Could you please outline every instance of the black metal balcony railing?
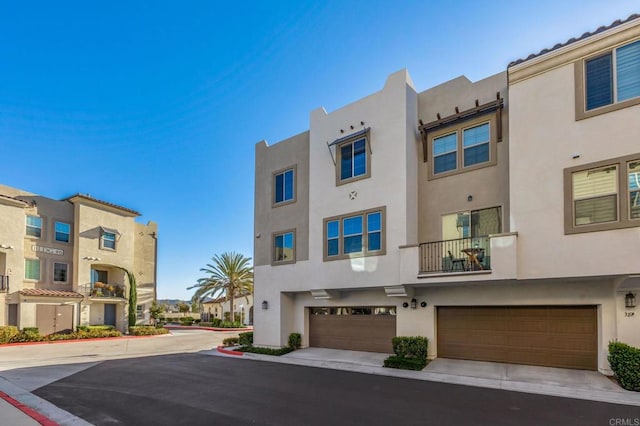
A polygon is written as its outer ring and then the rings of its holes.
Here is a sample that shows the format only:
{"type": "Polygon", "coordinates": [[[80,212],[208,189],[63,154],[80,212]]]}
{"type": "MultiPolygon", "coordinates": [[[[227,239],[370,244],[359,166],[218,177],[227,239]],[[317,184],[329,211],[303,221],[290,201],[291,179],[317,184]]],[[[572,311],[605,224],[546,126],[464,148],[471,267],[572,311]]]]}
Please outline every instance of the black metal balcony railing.
{"type": "Polygon", "coordinates": [[[4,275],[0,275],[0,292],[8,292],[9,290],[9,276],[4,275]]]}
{"type": "Polygon", "coordinates": [[[420,273],[448,273],[483,270],[491,270],[490,257],[490,244],[488,236],[479,236],[459,239],[422,243],[419,246],[420,264],[420,273]]]}

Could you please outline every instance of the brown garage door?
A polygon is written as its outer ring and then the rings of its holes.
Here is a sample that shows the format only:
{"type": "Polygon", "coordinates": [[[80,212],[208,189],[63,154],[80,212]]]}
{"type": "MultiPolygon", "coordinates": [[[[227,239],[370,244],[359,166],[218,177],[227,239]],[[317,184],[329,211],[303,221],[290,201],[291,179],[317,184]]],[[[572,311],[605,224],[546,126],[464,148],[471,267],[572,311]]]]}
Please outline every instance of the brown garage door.
{"type": "Polygon", "coordinates": [[[344,308],[310,308],[309,333],[310,347],[318,347],[373,352],[392,353],[392,338],[396,336],[396,324],[395,307],[348,307],[344,308]]]}
{"type": "Polygon", "coordinates": [[[510,306],[506,307],[439,307],[437,311],[437,343],[438,357],[524,364],[592,370],[597,370],[597,318],[595,306],[533,306],[519,307],[510,306]]]}

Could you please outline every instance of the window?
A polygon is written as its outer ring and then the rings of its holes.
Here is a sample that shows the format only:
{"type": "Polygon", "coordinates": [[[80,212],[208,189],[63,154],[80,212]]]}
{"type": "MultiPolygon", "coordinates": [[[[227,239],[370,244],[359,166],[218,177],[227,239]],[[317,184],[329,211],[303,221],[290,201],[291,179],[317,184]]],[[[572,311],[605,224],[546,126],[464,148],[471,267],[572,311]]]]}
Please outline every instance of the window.
{"type": "Polygon", "coordinates": [[[32,237],[41,238],[42,232],[42,218],[36,216],[32,216],[28,215],[26,218],[26,235],[32,237]]]}
{"type": "Polygon", "coordinates": [[[640,96],[640,40],[612,50],[601,56],[585,61],[586,99],[586,110],[590,110],[640,96]]]}
{"type": "Polygon", "coordinates": [[[296,172],[295,167],[274,173],[274,197],[273,201],[274,205],[279,205],[283,203],[294,202],[295,200],[295,176],[296,172]]]}
{"type": "Polygon", "coordinates": [[[492,131],[495,121],[495,116],[489,118],[485,115],[475,120],[466,121],[455,127],[450,126],[439,131],[434,131],[429,134],[428,156],[433,164],[429,167],[428,178],[432,179],[472,170],[496,164],[496,138],[492,131]]]}
{"type": "Polygon", "coordinates": [[[273,259],[272,264],[276,264],[295,263],[295,229],[283,232],[274,234],[273,239],[273,259]]]}
{"type": "Polygon", "coordinates": [[[588,165],[565,169],[565,234],[615,229],[640,226],[640,154],[604,161],[588,165]]]}
{"type": "Polygon", "coordinates": [[[581,119],[633,105],[640,103],[640,39],[631,43],[615,48],[591,58],[576,62],[576,77],[578,84],[576,108],[576,118],[581,119]]]}
{"type": "Polygon", "coordinates": [[[91,269],[91,283],[94,284],[95,282],[108,283],[108,271],[91,269]]]}
{"type": "Polygon", "coordinates": [[[54,263],[54,282],[61,282],[66,283],[68,280],[68,264],[64,263],[54,263]]]}
{"type": "Polygon", "coordinates": [[[382,207],[365,211],[358,212],[338,217],[324,219],[324,261],[362,256],[381,255],[385,254],[385,234],[384,225],[386,208],[382,207]]]}
{"type": "Polygon", "coordinates": [[[465,238],[485,236],[502,232],[502,228],[501,207],[492,207],[492,208],[470,211],[464,211],[442,216],[442,236],[443,240],[452,240],[465,238]]]}
{"type": "Polygon", "coordinates": [[[116,246],[116,234],[114,233],[107,232],[103,232],[101,236],[101,248],[115,250],[116,246]]]}
{"type": "Polygon", "coordinates": [[[55,222],[55,241],[59,242],[70,243],[70,231],[71,227],[70,224],[65,223],[61,222],[55,222]]]}
{"type": "Polygon", "coordinates": [[[40,281],[40,259],[25,259],[25,280],[33,280],[40,281]]]}
{"type": "Polygon", "coordinates": [[[139,319],[144,319],[144,305],[136,305],[136,318],[139,319]]]}
{"type": "Polygon", "coordinates": [[[352,140],[348,140],[337,145],[337,170],[336,181],[338,185],[361,179],[370,177],[370,154],[367,150],[367,136],[363,136],[352,140]]]}
{"type": "Polygon", "coordinates": [[[618,186],[617,175],[617,165],[577,172],[573,173],[572,180],[575,226],[587,225],[596,223],[611,222],[616,221],[618,217],[617,204],[618,206],[617,197],[618,186]]]}
{"type": "Polygon", "coordinates": [[[640,161],[628,162],[628,168],[627,172],[628,176],[629,205],[629,217],[632,219],[640,219],[640,161]]]}

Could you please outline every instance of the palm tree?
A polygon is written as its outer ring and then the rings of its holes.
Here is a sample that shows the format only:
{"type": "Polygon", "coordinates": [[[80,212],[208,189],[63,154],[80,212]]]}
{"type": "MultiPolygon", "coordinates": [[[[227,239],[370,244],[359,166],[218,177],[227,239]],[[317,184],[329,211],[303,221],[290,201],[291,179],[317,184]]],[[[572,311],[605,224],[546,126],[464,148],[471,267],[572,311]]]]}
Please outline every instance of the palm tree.
{"type": "Polygon", "coordinates": [[[212,264],[207,264],[205,268],[201,268],[200,271],[205,273],[209,276],[197,280],[197,284],[187,289],[196,289],[191,301],[196,301],[200,303],[209,296],[214,299],[224,294],[230,301],[230,307],[231,321],[234,321],[234,300],[236,296],[239,296],[253,291],[253,268],[250,264],[251,259],[235,252],[226,252],[221,255],[214,255],[212,258],[212,264]]]}

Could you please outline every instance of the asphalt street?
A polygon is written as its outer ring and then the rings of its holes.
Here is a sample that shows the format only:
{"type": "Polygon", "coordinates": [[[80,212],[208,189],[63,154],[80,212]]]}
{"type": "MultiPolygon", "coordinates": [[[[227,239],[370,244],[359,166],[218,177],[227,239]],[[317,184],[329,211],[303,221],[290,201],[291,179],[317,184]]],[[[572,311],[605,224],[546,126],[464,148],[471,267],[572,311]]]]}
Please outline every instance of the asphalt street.
{"type": "Polygon", "coordinates": [[[391,377],[190,353],[105,361],[35,390],[35,394],[95,425],[249,425],[565,425],[616,425],[640,419],[640,407],[613,404],[391,377]]]}

